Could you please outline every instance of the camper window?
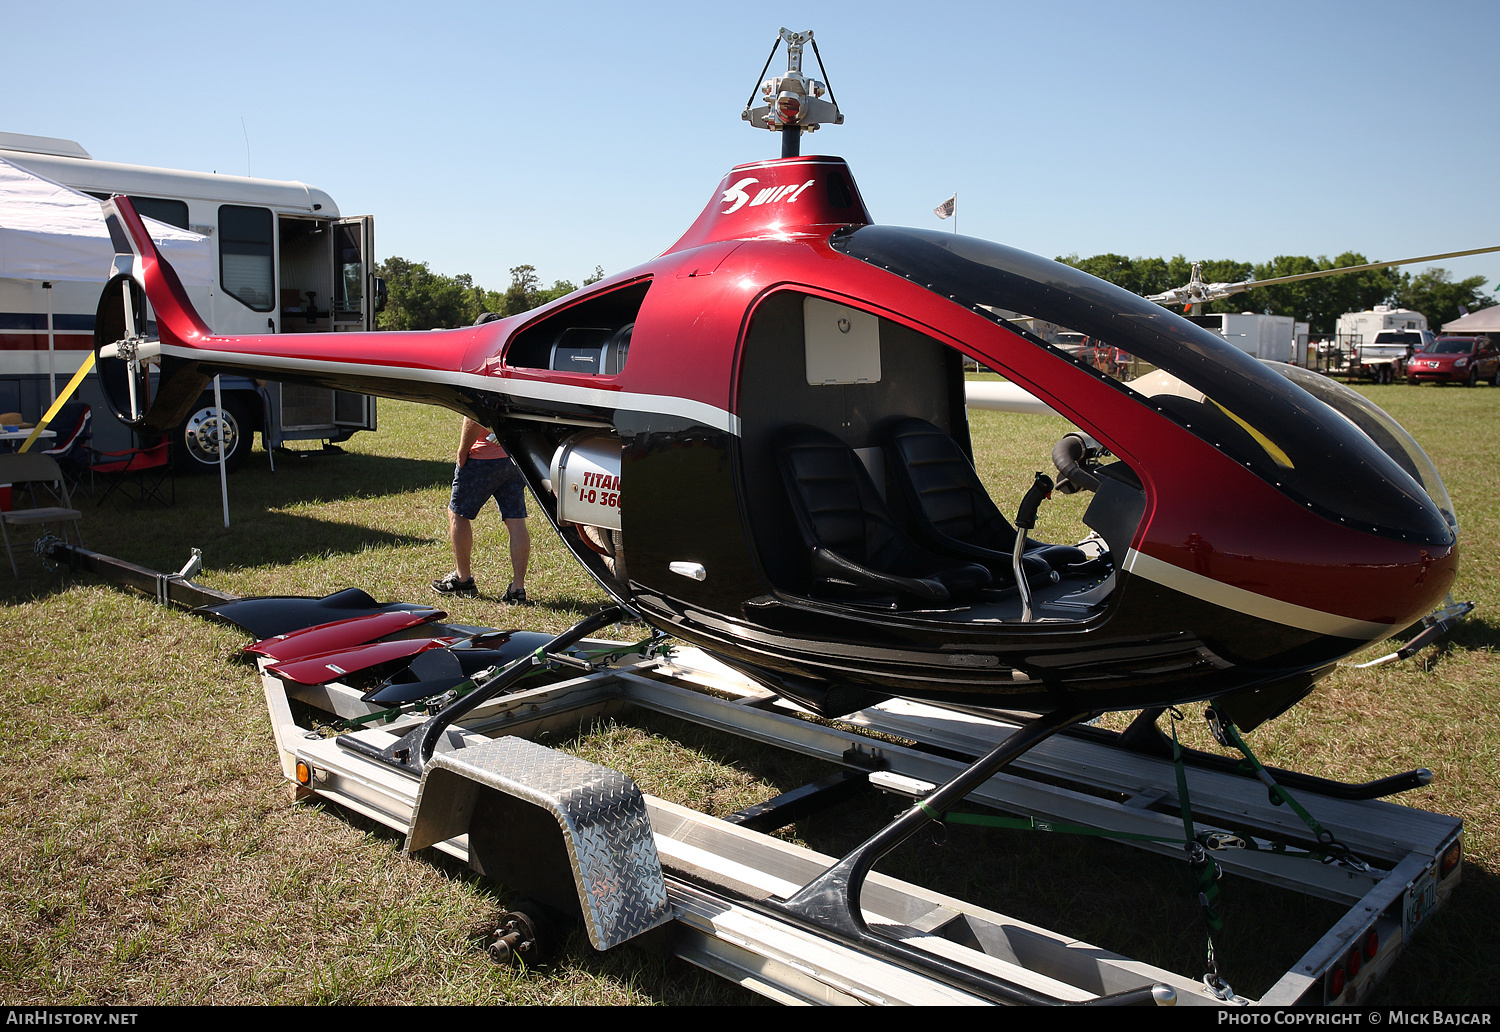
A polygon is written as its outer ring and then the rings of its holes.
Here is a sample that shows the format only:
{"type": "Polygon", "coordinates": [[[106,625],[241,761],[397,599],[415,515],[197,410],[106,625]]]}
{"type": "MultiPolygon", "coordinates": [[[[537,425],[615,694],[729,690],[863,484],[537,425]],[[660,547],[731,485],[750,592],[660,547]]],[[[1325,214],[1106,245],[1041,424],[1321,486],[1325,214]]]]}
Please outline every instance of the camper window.
{"type": "Polygon", "coordinates": [[[220,278],[224,291],[255,311],[268,312],[274,308],[273,221],[270,209],[229,205],[219,207],[220,259],[220,278]]]}
{"type": "Polygon", "coordinates": [[[185,230],[189,229],[188,220],[188,207],[186,203],[179,200],[130,196],[139,214],[185,230]]]}
{"type": "MultiPolygon", "coordinates": [[[[128,195],[138,214],[175,227],[186,230],[190,229],[188,221],[188,207],[186,203],[179,200],[128,195]]],[[[111,194],[104,192],[89,191],[89,195],[102,201],[108,200],[111,194]]]]}
{"type": "Polygon", "coordinates": [[[334,226],[334,243],[337,272],[335,278],[335,313],[360,313],[362,304],[364,269],[360,248],[360,235],[358,225],[342,224],[334,226]]]}

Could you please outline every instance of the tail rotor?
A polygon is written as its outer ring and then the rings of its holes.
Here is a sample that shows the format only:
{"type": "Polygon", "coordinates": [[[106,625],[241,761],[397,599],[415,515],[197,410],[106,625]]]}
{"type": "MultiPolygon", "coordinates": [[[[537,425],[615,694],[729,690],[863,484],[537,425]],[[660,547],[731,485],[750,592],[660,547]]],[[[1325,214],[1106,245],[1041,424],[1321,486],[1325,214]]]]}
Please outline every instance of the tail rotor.
{"type": "Polygon", "coordinates": [[[97,367],[106,401],[120,421],[132,427],[142,426],[151,404],[151,370],[161,362],[161,347],[159,340],[151,339],[146,314],[146,298],[144,290],[129,274],[121,273],[112,278],[101,296],[95,319],[95,350],[97,367]]]}

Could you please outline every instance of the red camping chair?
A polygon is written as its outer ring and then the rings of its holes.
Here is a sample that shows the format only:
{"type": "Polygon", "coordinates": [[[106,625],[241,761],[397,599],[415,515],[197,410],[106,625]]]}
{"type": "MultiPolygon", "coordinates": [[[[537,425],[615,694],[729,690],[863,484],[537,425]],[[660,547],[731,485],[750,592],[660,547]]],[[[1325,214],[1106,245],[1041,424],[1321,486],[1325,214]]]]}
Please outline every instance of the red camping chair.
{"type": "Polygon", "coordinates": [[[141,503],[156,502],[165,507],[175,503],[175,481],[168,440],[163,436],[156,444],[111,452],[94,452],[90,470],[95,477],[104,476],[110,480],[109,485],[99,500],[100,505],[117,490],[141,503]],[[170,484],[171,500],[163,493],[163,484],[170,484]]]}

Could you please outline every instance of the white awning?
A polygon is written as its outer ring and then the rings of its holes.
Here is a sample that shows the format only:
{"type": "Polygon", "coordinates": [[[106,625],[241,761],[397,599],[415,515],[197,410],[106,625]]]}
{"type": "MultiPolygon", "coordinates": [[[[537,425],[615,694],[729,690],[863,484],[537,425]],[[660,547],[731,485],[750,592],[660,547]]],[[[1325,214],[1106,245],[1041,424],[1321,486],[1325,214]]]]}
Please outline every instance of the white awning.
{"type": "Polygon", "coordinates": [[[1471,313],[1456,320],[1443,324],[1442,329],[1444,333],[1467,334],[1489,332],[1500,332],[1500,304],[1471,313]]]}
{"type": "MultiPolygon", "coordinates": [[[[0,158],[0,277],[26,280],[105,282],[111,274],[114,252],[98,200],[38,176],[0,158]]],[[[145,222],[152,237],[186,286],[211,285],[215,272],[210,240],[203,236],[147,218],[145,222]]]]}

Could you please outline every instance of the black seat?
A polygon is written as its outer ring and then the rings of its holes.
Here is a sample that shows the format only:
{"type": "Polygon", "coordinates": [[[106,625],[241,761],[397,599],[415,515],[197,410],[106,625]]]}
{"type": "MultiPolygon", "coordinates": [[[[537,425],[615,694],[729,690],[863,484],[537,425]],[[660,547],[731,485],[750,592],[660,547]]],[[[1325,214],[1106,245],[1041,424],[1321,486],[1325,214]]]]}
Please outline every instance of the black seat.
{"type": "Polygon", "coordinates": [[[984,566],[933,553],[917,545],[897,524],[858,456],[845,442],[827,432],[807,425],[787,427],[776,438],[778,460],[806,546],[811,553],[811,569],[822,585],[874,593],[906,595],[925,601],[945,601],[956,593],[984,587],[992,581],[984,566]]]}
{"type": "MultiPolygon", "coordinates": [[[[954,439],[931,423],[913,416],[894,420],[884,428],[892,458],[891,475],[900,486],[914,514],[918,538],[931,549],[983,564],[998,581],[1013,582],[1013,553],[1016,530],[992,501],[968,458],[954,439]]],[[[1088,556],[1075,546],[1042,544],[1027,538],[1022,562],[1029,583],[1088,560],[1088,556]]]]}

